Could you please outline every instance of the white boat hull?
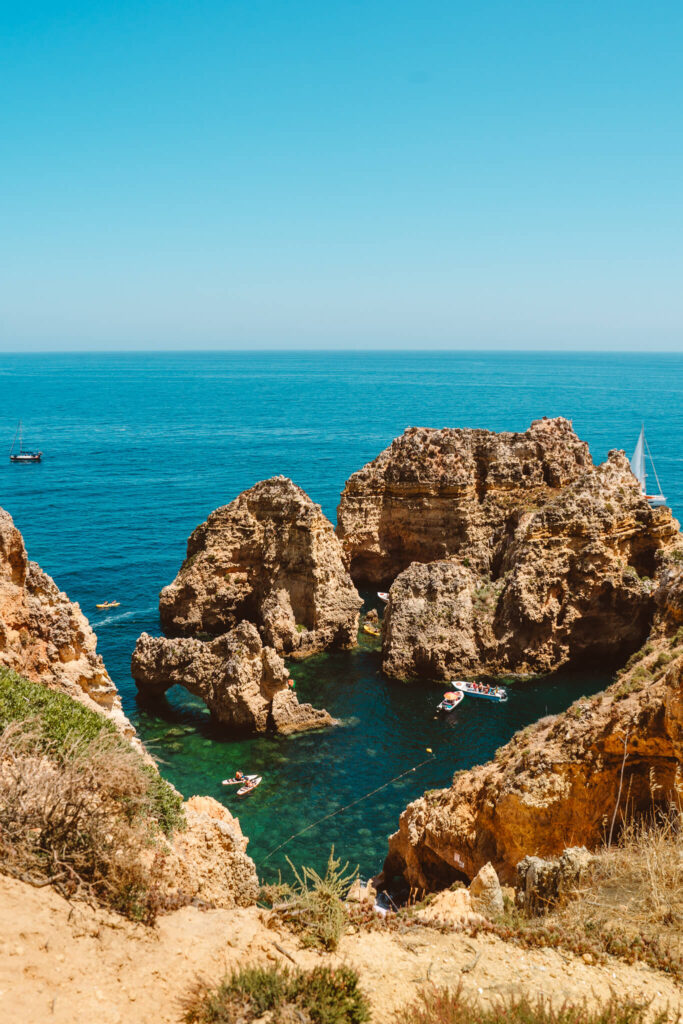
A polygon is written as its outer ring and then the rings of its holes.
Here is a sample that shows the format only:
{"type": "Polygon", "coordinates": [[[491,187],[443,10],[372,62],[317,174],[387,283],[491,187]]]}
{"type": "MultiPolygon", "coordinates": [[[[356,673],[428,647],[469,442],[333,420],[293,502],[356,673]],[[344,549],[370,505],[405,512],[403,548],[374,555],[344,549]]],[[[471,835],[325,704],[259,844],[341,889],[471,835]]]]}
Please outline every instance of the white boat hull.
{"type": "Polygon", "coordinates": [[[473,688],[473,684],[463,681],[451,681],[450,685],[455,689],[466,695],[500,703],[506,702],[508,698],[507,691],[500,687],[490,688],[488,692],[473,688]]]}

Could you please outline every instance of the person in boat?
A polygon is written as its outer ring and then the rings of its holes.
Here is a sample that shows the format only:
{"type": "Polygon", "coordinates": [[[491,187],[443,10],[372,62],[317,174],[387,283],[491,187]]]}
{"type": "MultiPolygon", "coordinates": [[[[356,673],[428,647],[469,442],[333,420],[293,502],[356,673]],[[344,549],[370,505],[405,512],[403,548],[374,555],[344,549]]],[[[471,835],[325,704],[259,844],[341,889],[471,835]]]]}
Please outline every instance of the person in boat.
{"type": "Polygon", "coordinates": [[[238,770],[235,772],[235,776],[234,776],[237,781],[242,781],[244,778],[242,771],[238,770]]]}

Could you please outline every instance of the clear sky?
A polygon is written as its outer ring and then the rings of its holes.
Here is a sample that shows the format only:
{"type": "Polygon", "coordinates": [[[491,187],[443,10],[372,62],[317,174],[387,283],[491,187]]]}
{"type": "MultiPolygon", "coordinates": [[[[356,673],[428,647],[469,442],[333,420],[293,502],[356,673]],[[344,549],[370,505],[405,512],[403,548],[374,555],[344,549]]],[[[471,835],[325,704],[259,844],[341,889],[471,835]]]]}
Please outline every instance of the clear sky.
{"type": "Polygon", "coordinates": [[[6,350],[78,348],[346,347],[683,349],[683,3],[586,0],[365,0],[185,0],[174,2],[4,0],[0,7],[0,347],[6,350]]]}

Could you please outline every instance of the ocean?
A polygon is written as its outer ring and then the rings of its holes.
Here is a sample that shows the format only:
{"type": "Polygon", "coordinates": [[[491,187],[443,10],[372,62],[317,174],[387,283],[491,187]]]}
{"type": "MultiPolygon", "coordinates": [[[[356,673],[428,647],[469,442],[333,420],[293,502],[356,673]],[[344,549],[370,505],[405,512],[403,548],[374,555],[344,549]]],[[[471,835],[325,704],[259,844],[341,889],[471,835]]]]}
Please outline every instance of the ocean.
{"type": "Polygon", "coordinates": [[[610,680],[598,672],[567,673],[515,687],[506,706],[468,701],[447,721],[433,717],[443,685],[404,685],[383,679],[376,642],[365,636],[355,651],[317,656],[292,668],[300,698],[327,708],[343,725],[323,733],[237,741],[226,739],[199,701],[177,688],[152,708],[138,704],[129,661],[139,633],[159,634],[157,592],[173,579],[183,559],[188,535],[209,513],[261,479],[283,473],[303,488],[334,523],[343,482],[409,426],[522,430],[540,416],[567,416],[598,462],[614,447],[632,452],[643,420],[663,489],[678,519],[683,511],[683,355],[499,353],[296,353],[65,354],[0,356],[0,432],[9,450],[19,417],[24,420],[25,444],[45,452],[42,464],[22,466],[0,461],[0,500],[22,532],[30,555],[85,612],[99,637],[99,650],[122,696],[124,708],[167,776],[185,794],[211,794],[238,815],[261,876],[268,881],[290,872],[285,857],[323,869],[331,846],[366,877],[379,870],[402,808],[426,789],[447,785],[454,771],[486,760],[521,727],[603,687],[610,680]],[[264,774],[261,787],[242,802],[220,782],[237,768],[264,774]],[[121,606],[109,613],[97,612],[96,603],[116,599],[121,606]]]}

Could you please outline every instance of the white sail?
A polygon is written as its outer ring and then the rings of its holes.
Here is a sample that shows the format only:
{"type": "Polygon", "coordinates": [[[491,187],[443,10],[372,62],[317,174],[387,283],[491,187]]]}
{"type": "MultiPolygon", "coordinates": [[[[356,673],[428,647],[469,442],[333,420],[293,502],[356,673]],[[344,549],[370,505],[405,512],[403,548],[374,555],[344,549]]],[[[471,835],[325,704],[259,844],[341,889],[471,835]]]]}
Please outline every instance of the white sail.
{"type": "Polygon", "coordinates": [[[645,494],[646,490],[645,454],[644,439],[644,425],[643,425],[632,457],[630,463],[631,470],[640,483],[641,489],[645,494]]]}

